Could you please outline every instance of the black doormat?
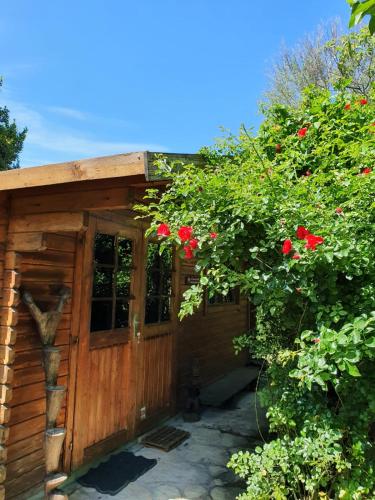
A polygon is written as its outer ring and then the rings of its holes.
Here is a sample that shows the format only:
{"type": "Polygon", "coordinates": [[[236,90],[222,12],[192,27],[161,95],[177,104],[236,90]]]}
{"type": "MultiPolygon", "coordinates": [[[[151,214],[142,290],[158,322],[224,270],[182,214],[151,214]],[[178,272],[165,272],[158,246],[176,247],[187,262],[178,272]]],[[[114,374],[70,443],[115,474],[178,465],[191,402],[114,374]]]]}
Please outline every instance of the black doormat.
{"type": "Polygon", "coordinates": [[[157,464],[156,459],[150,459],[140,456],[136,456],[132,453],[128,452],[122,452],[111,456],[109,460],[100,464],[96,467],[91,469],[84,475],[77,480],[82,486],[94,488],[99,492],[104,494],[115,495],[131,482],[133,482],[157,464]]]}
{"type": "Polygon", "coordinates": [[[176,428],[171,426],[165,426],[156,430],[145,436],[142,440],[142,444],[148,447],[152,447],[160,449],[167,452],[176,447],[185,440],[190,437],[190,433],[176,428]]]}

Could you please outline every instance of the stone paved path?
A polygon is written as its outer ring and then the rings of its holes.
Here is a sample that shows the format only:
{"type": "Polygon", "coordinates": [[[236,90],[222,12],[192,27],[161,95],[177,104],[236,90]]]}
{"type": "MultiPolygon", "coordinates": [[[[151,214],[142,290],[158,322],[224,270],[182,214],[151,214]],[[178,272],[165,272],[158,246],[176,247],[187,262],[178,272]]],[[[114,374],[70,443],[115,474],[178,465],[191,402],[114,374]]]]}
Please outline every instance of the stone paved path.
{"type": "MultiPolygon", "coordinates": [[[[175,449],[167,453],[150,448],[146,448],[138,444],[132,446],[130,450],[145,457],[157,459],[158,464],[137,480],[130,484],[115,496],[106,495],[99,493],[95,490],[75,485],[75,491],[69,495],[70,500],[107,500],[111,499],[118,500],[234,500],[241,491],[237,478],[225,467],[231,454],[236,451],[255,444],[259,438],[255,412],[255,393],[241,393],[235,400],[230,409],[216,409],[210,408],[205,410],[200,421],[196,423],[185,423],[180,416],[172,419],[167,423],[191,432],[191,437],[175,449]]],[[[265,415],[258,407],[258,418],[261,428],[265,428],[265,415]]]]}

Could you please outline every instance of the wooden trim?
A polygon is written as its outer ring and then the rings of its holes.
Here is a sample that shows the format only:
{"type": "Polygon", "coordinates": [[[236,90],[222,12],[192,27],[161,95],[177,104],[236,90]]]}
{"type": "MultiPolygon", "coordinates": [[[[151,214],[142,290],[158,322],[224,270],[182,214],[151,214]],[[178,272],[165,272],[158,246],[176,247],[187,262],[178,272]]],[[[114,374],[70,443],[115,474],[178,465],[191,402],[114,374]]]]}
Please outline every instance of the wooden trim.
{"type": "Polygon", "coordinates": [[[64,163],[47,165],[44,166],[5,171],[0,173],[0,191],[40,186],[52,185],[91,180],[124,177],[145,174],[145,152],[136,152],[81,160],[64,163]]]}
{"type": "Polygon", "coordinates": [[[74,281],[72,293],[72,317],[70,339],[68,378],[67,392],[68,390],[67,401],[66,424],[66,442],[63,458],[64,470],[70,472],[72,465],[72,457],[74,433],[76,402],[77,363],[80,321],[82,288],[82,277],[84,262],[84,234],[78,234],[76,238],[76,248],[74,274],[74,281]]]}
{"type": "Polygon", "coordinates": [[[111,451],[119,447],[128,440],[128,431],[129,430],[125,429],[89,447],[84,450],[84,457],[85,461],[90,462],[99,456],[103,456],[107,454],[111,451]]]}
{"type": "Polygon", "coordinates": [[[178,164],[194,164],[204,166],[204,159],[202,155],[196,154],[170,153],[146,152],[146,164],[145,173],[147,181],[155,181],[165,179],[165,177],[163,177],[158,173],[156,168],[154,164],[157,156],[161,156],[166,158],[170,162],[175,162],[178,164]]]}
{"type": "Polygon", "coordinates": [[[9,234],[8,243],[8,249],[21,252],[37,252],[44,251],[48,248],[47,237],[46,233],[38,232],[24,232],[22,233],[13,233],[9,234]]]}
{"type": "Polygon", "coordinates": [[[85,406],[86,404],[86,387],[84,383],[88,372],[90,359],[88,355],[89,349],[90,335],[89,328],[91,311],[90,307],[87,303],[91,297],[93,266],[93,248],[97,222],[95,217],[89,217],[88,228],[84,238],[82,251],[83,255],[82,262],[82,267],[77,279],[81,281],[80,295],[78,313],[79,320],[75,327],[75,334],[78,339],[77,361],[75,395],[75,410],[73,429],[73,435],[71,439],[73,447],[71,457],[71,469],[76,469],[83,463],[84,455],[84,446],[86,438],[85,406]]]}
{"type": "Polygon", "coordinates": [[[35,214],[15,216],[11,218],[9,226],[9,233],[15,233],[40,232],[78,232],[87,230],[87,214],[84,212],[58,212],[56,213],[51,213],[35,214]]]}
{"type": "MultiPolygon", "coordinates": [[[[18,321],[18,316],[17,307],[19,303],[19,292],[15,288],[19,286],[21,277],[17,271],[20,267],[21,263],[21,256],[15,252],[6,250],[4,257],[4,268],[2,298],[2,306],[0,310],[0,338],[1,342],[0,349],[0,424],[1,428],[0,463],[2,464],[6,462],[7,454],[7,443],[9,436],[9,429],[7,425],[10,419],[10,408],[8,405],[13,397],[12,385],[14,373],[12,365],[15,358],[15,349],[12,347],[16,340],[15,327],[18,321]]],[[[3,483],[6,476],[6,464],[1,467],[1,475],[0,482],[3,483]]],[[[5,490],[4,485],[0,485],[0,498],[5,498],[5,490]]],[[[7,240],[5,244],[7,248],[7,240]]]]}
{"type": "Polygon", "coordinates": [[[128,343],[130,335],[130,329],[129,328],[125,329],[119,329],[106,331],[90,332],[90,349],[109,347],[116,345],[128,343]]]}
{"type": "Polygon", "coordinates": [[[47,193],[43,194],[26,196],[21,193],[13,197],[12,204],[12,210],[15,215],[58,212],[65,211],[105,210],[124,209],[130,209],[132,205],[132,196],[133,188],[125,187],[114,187],[104,188],[100,186],[92,189],[88,191],[82,190],[78,193],[61,188],[61,193],[47,193]]]}

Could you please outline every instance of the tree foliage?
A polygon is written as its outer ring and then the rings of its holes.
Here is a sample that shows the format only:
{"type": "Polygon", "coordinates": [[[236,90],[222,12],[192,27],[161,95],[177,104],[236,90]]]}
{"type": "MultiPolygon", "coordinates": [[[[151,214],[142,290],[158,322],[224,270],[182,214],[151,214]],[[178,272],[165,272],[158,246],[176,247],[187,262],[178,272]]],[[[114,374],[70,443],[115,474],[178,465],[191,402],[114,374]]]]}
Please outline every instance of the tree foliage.
{"type": "Polygon", "coordinates": [[[370,17],[368,26],[371,34],[375,34],[375,0],[347,0],[351,8],[351,16],[349,24],[349,27],[352,27],[360,23],[364,17],[368,16],[370,17]]]}
{"type": "MultiPolygon", "coordinates": [[[[24,141],[26,137],[27,130],[26,128],[21,131],[18,130],[15,122],[10,120],[10,114],[7,107],[0,107],[0,171],[16,168],[19,166],[18,161],[19,155],[22,149],[24,141]]],[[[2,84],[2,80],[0,78],[0,88],[2,84]]]]}
{"type": "Polygon", "coordinates": [[[254,356],[264,358],[268,364],[267,374],[269,383],[261,396],[268,409],[270,428],[278,437],[256,450],[233,455],[230,466],[247,481],[248,488],[242,499],[306,499],[325,498],[358,499],[375,497],[374,451],[375,394],[373,390],[375,379],[375,236],[373,231],[375,220],[375,92],[370,90],[368,99],[341,89],[332,94],[327,90],[308,88],[299,107],[276,105],[267,109],[264,123],[255,137],[243,128],[238,136],[231,135],[202,152],[207,160],[204,168],[192,165],[184,167],[159,161],[159,171],[172,180],[164,193],[149,189],[147,204],[137,207],[143,216],[151,217],[150,233],[158,232],[163,247],[176,244],[183,258],[194,258],[200,281],[185,293],[180,315],[190,314],[200,303],[205,292],[227,294],[229,289],[239,286],[257,308],[256,329],[240,338],[236,347],[248,346],[254,356]]]}
{"type": "Polygon", "coordinates": [[[353,31],[345,35],[341,35],[337,24],[333,23],[325,27],[319,28],[316,33],[305,38],[295,48],[283,50],[273,68],[271,74],[271,86],[269,91],[265,94],[267,101],[273,104],[283,104],[293,106],[297,106],[301,99],[303,90],[310,85],[314,85],[319,88],[331,90],[339,84],[351,92],[368,98],[372,83],[375,78],[375,38],[371,36],[368,29],[364,28],[357,32],[353,31]]]}

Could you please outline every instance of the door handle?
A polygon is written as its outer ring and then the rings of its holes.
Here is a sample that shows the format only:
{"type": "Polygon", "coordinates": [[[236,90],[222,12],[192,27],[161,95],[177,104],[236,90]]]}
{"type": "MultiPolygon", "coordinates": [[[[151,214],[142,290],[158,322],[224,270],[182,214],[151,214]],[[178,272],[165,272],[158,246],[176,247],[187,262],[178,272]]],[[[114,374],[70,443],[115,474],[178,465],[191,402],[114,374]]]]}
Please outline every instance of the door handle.
{"type": "Polygon", "coordinates": [[[141,334],[139,330],[140,323],[138,314],[136,312],[133,316],[133,322],[132,320],[133,326],[132,324],[133,330],[133,334],[134,338],[140,340],[141,334]]]}

